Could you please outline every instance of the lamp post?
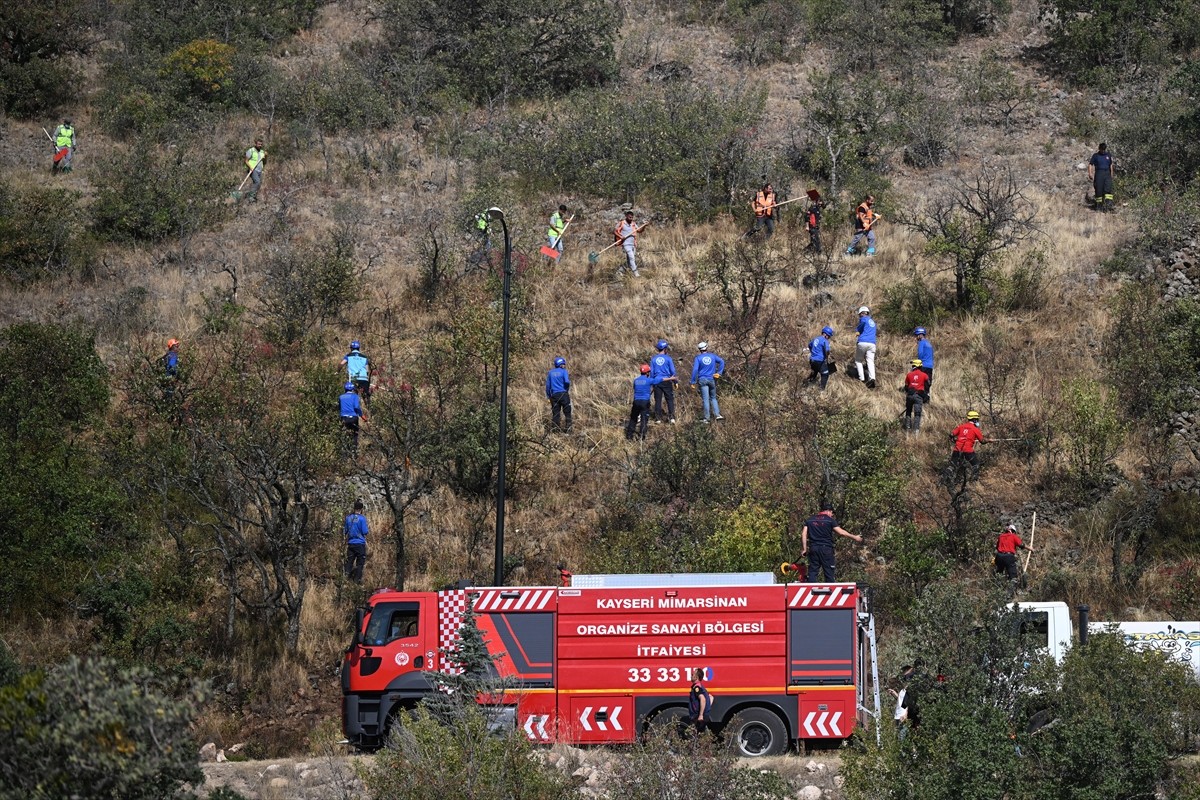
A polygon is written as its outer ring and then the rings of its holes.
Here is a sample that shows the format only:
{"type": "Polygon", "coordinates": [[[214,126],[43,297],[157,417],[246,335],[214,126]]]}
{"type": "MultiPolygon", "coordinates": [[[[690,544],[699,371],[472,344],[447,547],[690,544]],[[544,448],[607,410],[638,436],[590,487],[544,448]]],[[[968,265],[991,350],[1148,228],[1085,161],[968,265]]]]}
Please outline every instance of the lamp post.
{"type": "Polygon", "coordinates": [[[511,243],[504,213],[498,206],[487,210],[489,220],[501,222],[504,238],[503,282],[502,295],[503,320],[502,327],[502,353],[500,397],[500,408],[496,508],[494,570],[494,585],[499,586],[503,584],[504,576],[505,477],[507,434],[507,394],[510,329],[511,265],[511,243]]]}

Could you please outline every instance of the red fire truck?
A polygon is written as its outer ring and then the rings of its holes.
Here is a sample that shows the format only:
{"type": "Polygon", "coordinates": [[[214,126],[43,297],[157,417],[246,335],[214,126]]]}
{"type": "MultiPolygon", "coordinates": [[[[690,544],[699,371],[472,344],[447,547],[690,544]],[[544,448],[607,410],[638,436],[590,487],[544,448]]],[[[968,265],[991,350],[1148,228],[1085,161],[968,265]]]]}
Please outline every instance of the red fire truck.
{"type": "Polygon", "coordinates": [[[445,669],[442,653],[452,647],[471,594],[479,627],[500,673],[517,687],[507,713],[532,741],[583,744],[632,742],[649,723],[674,722],[686,717],[691,671],[701,667],[714,700],[712,720],[746,757],[782,753],[796,740],[841,740],[879,714],[873,619],[864,593],[855,583],[775,584],[771,573],[692,575],[573,575],[569,586],[468,588],[429,592],[378,591],[371,596],[342,665],[343,727],[349,742],[367,748],[380,745],[399,710],[411,708],[431,689],[431,674],[445,669]]]}

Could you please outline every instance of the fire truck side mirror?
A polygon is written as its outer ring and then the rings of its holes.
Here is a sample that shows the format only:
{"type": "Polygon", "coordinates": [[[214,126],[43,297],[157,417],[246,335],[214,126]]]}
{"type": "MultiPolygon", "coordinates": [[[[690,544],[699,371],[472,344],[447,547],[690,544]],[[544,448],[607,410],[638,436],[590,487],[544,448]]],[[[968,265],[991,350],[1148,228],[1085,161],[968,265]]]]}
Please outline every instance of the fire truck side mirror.
{"type": "Polygon", "coordinates": [[[354,632],[352,642],[352,648],[362,644],[362,631],[365,618],[365,609],[359,607],[356,612],[354,632]]]}

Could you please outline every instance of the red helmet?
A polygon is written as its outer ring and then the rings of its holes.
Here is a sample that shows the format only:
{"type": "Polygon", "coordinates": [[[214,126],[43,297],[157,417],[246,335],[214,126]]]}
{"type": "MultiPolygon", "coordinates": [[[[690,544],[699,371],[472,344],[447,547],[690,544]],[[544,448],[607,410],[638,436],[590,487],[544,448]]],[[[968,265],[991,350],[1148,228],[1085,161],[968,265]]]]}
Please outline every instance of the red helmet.
{"type": "Polygon", "coordinates": [[[651,369],[649,364],[642,364],[640,367],[641,374],[646,375],[650,373],[651,369]]]}
{"type": "Polygon", "coordinates": [[[178,346],[181,343],[176,339],[172,338],[167,340],[167,344],[168,350],[178,346]]]}

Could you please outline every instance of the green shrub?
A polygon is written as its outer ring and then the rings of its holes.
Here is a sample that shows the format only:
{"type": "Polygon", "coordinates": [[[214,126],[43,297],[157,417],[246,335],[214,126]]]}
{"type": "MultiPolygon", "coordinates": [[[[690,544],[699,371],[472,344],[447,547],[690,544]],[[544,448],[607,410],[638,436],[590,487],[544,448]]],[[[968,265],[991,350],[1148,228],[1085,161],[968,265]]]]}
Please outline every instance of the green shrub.
{"type": "Polygon", "coordinates": [[[4,741],[4,758],[0,760],[0,797],[4,800],[52,800],[70,797],[118,797],[127,800],[158,800],[193,797],[185,787],[203,782],[189,728],[198,696],[190,691],[180,700],[147,670],[119,670],[114,663],[103,660],[78,661],[74,657],[49,671],[32,673],[0,690],[0,728],[4,741]]]}
{"type": "Polygon", "coordinates": [[[563,95],[577,88],[601,85],[616,76],[614,45],[621,27],[622,15],[619,5],[609,0],[580,0],[570,3],[547,4],[533,0],[464,0],[450,8],[436,0],[386,0],[382,16],[385,26],[384,47],[409,64],[429,64],[435,73],[444,75],[449,87],[460,96],[478,102],[505,96],[563,95]]]}
{"type": "Polygon", "coordinates": [[[194,97],[203,100],[213,100],[230,91],[229,83],[233,70],[233,63],[236,50],[233,46],[210,39],[198,39],[182,46],[170,53],[164,60],[160,69],[160,76],[168,81],[177,82],[183,90],[184,97],[194,97]]]}
{"type": "Polygon", "coordinates": [[[1083,487],[1090,488],[1102,483],[1124,439],[1125,427],[1119,416],[1115,399],[1096,380],[1089,378],[1072,378],[1062,384],[1060,402],[1053,415],[1053,426],[1062,444],[1068,473],[1083,487]]]}
{"type": "Polygon", "coordinates": [[[395,111],[383,88],[364,71],[360,61],[344,59],[330,65],[323,65],[310,75],[282,84],[280,95],[280,110],[286,116],[307,121],[325,132],[355,131],[373,127],[387,127],[395,120],[395,111]]]}
{"type": "Polygon", "coordinates": [[[160,241],[174,236],[185,242],[195,233],[217,223],[227,215],[224,202],[228,195],[228,174],[221,164],[205,158],[182,142],[170,151],[147,139],[135,143],[128,152],[118,154],[100,166],[95,181],[97,192],[92,209],[94,230],[103,238],[117,242],[160,241]]]}
{"type": "Polygon", "coordinates": [[[772,571],[784,558],[783,539],[787,529],[787,514],[782,508],[772,508],[747,497],[735,510],[719,513],[712,535],[704,545],[703,560],[709,571],[749,572],[756,571],[772,571]]]}
{"type": "Polygon", "coordinates": [[[563,185],[586,186],[589,193],[631,202],[643,198],[660,209],[700,220],[730,208],[732,198],[753,180],[756,154],[752,146],[753,128],[761,118],[766,96],[761,90],[722,95],[694,84],[672,83],[664,86],[644,85],[627,87],[621,92],[580,94],[571,104],[556,104],[537,118],[523,120],[514,145],[500,154],[507,168],[518,172],[535,190],[556,191],[563,185]]]}
{"type": "Polygon", "coordinates": [[[0,275],[19,284],[66,275],[82,275],[90,270],[94,256],[93,244],[84,226],[85,214],[81,207],[79,194],[63,188],[23,187],[19,190],[0,181],[0,275]]]}

